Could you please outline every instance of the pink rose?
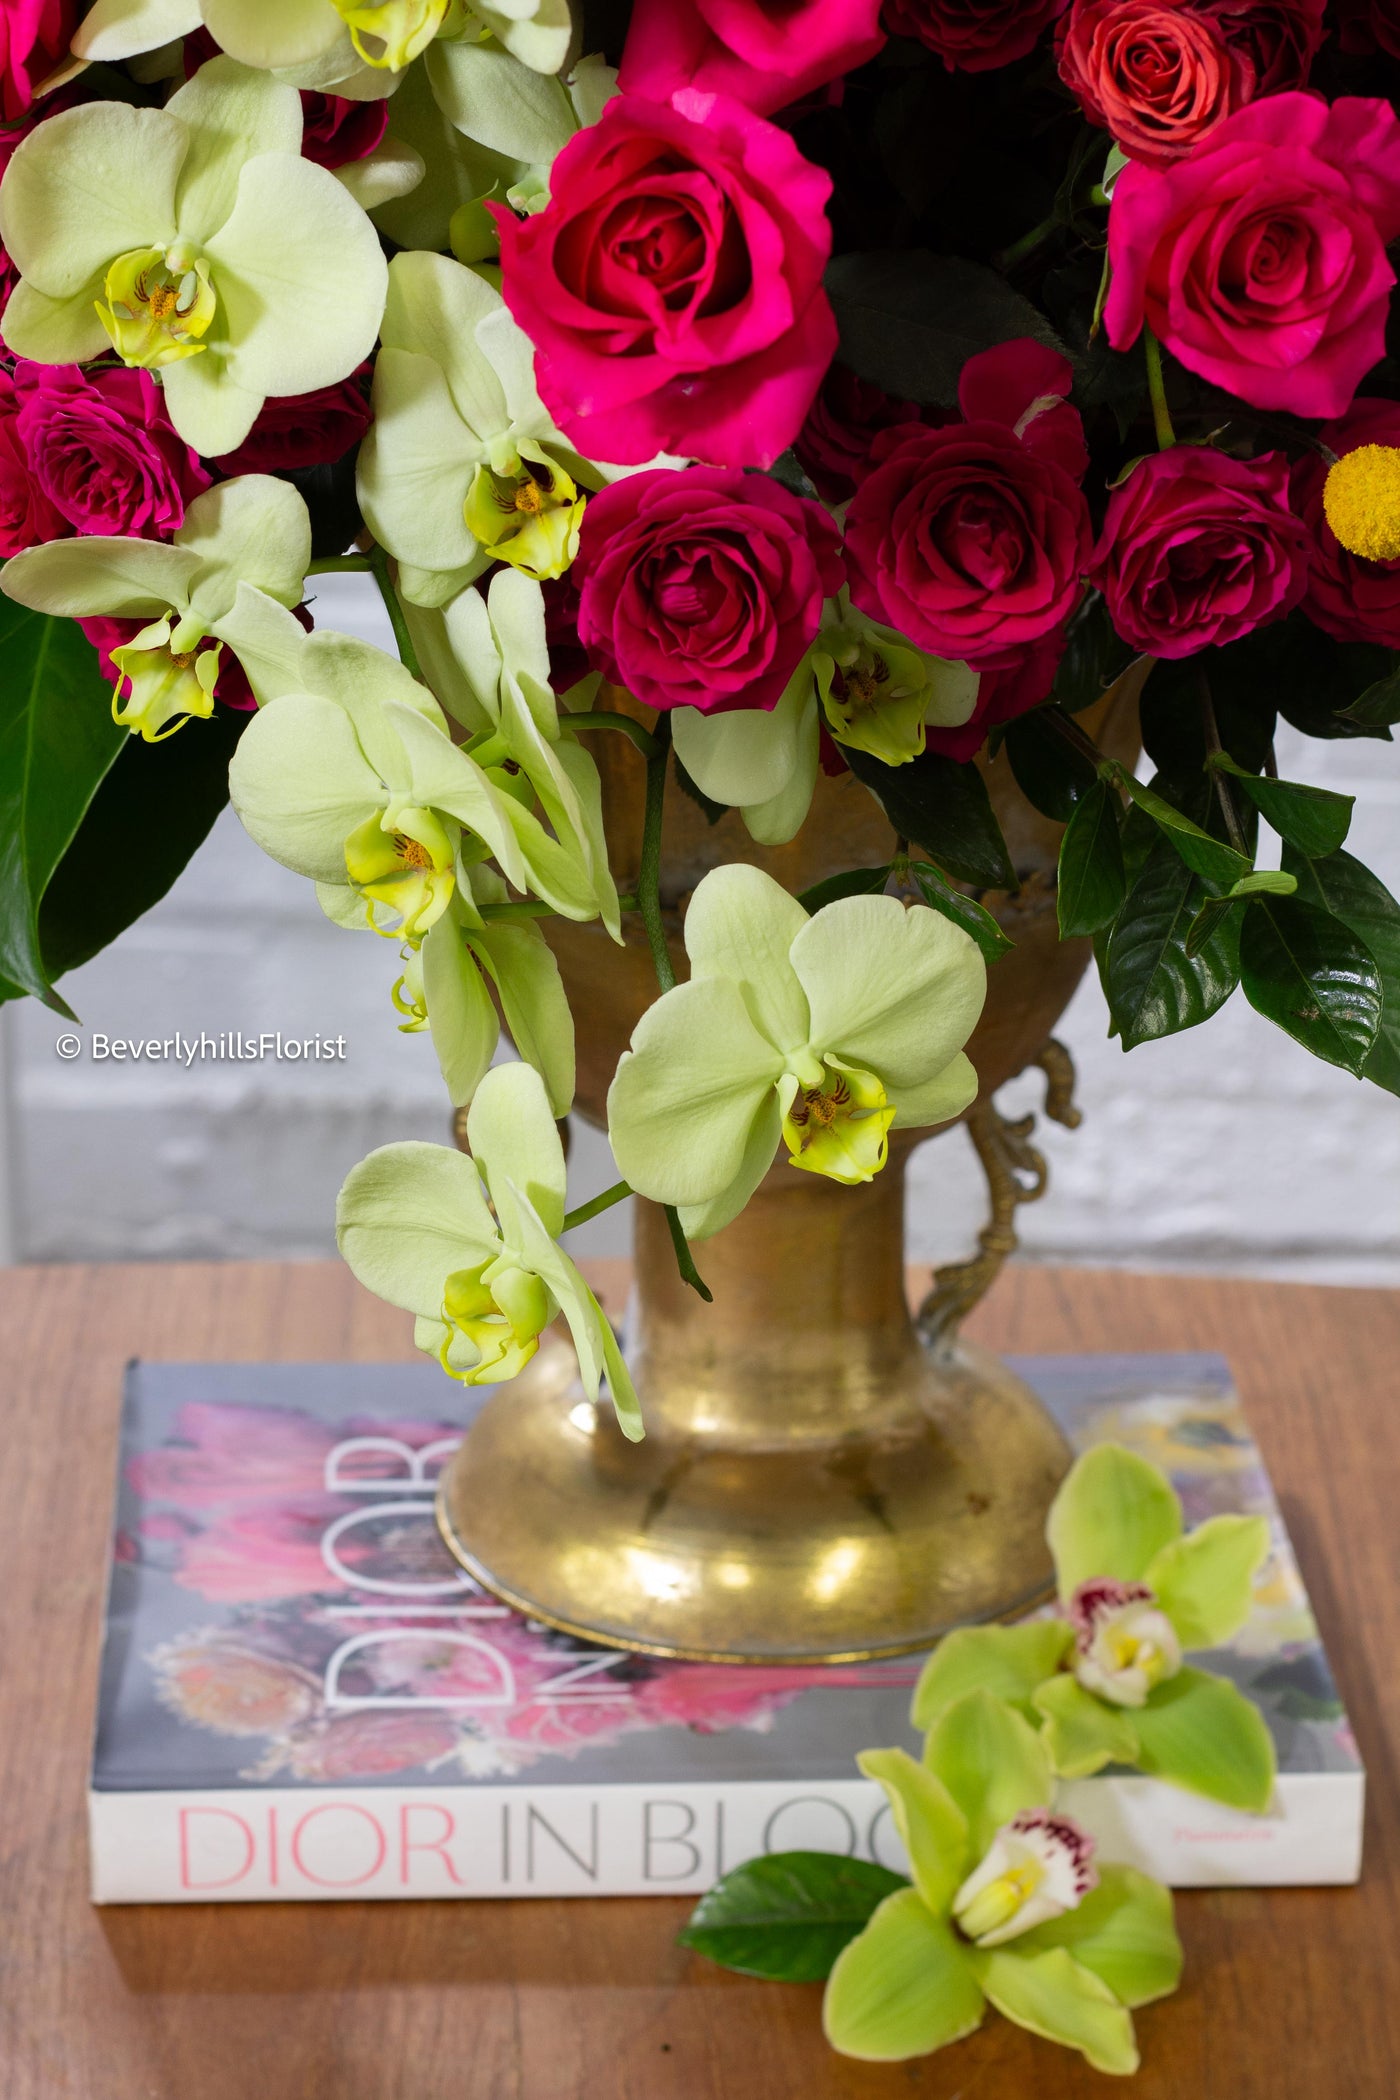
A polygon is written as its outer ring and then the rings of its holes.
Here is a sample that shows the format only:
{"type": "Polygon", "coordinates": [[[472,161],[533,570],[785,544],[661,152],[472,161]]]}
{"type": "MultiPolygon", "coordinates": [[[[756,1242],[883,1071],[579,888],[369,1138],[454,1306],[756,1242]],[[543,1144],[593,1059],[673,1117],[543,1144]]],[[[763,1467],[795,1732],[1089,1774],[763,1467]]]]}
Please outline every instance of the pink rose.
{"type": "Polygon", "coordinates": [[[1231,44],[1221,23],[1208,9],[1169,4],[1169,0],[1076,0],[1059,27],[1057,46],[1060,75],[1092,122],[1109,130],[1120,147],[1132,157],[1160,167],[1184,156],[1236,109],[1251,101],[1256,85],[1254,66],[1244,51],[1231,44]]]}
{"type": "Polygon", "coordinates": [[[169,423],[160,389],[145,370],[41,365],[21,361],[15,366],[16,430],[38,484],[60,515],[79,533],[166,540],[182,525],[187,503],[211,485],[212,476],[169,423]]]}
{"type": "Polygon", "coordinates": [[[885,0],[885,25],[892,35],[916,38],[942,57],[949,70],[984,71],[1002,67],[1030,52],[1044,31],[1063,13],[1070,0],[885,0]]]}
{"type": "Polygon", "coordinates": [[[32,107],[36,90],[68,54],[69,42],[82,10],[77,0],[5,0],[0,9],[0,116],[8,124],[25,115],[32,107]]]}
{"type": "Polygon", "coordinates": [[[848,501],[869,467],[874,439],[886,429],[923,420],[935,426],[949,419],[943,411],[923,409],[916,403],[891,397],[881,388],[858,377],[850,368],[837,361],[829,368],[795,443],[797,458],[823,500],[835,504],[848,501]]]}
{"type": "MultiPolygon", "coordinates": [[[[1311,451],[1295,462],[1291,477],[1292,502],[1307,532],[1309,566],[1303,608],[1315,625],[1340,642],[1365,641],[1400,650],[1400,560],[1381,562],[1354,555],[1338,543],[1324,514],[1323,493],[1329,462],[1311,451]]],[[[1346,416],[1320,430],[1320,441],[1339,457],[1367,444],[1400,447],[1400,402],[1364,398],[1355,401],[1346,416]]]]}
{"type": "Polygon", "coordinates": [[[1289,464],[1280,452],[1241,462],[1209,447],[1180,445],[1142,461],[1112,495],[1090,578],[1103,592],[1116,633],[1138,653],[1171,659],[1229,643],[1288,613],[1301,599],[1306,584],[1307,534],[1288,506],[1289,464]]]}
{"type": "Polygon", "coordinates": [[[1250,60],[1256,77],[1256,97],[1304,87],[1325,34],[1326,0],[1203,0],[1229,40],[1250,60]]]}
{"type": "Polygon", "coordinates": [[[498,206],[504,299],[535,345],[538,390],[559,425],[590,458],[636,464],[667,450],[726,466],[769,465],[792,443],[836,347],[836,325],[820,281],[832,238],[825,212],[831,178],[805,160],[786,134],[728,98],[682,90],[669,107],[621,95],[563,148],[551,171],[551,201],[544,211],[522,220],[498,206]]]}
{"type": "Polygon", "coordinates": [[[1286,409],[1306,417],[1333,417],[1345,411],[1362,377],[1382,357],[1390,294],[1396,280],[1384,250],[1400,233],[1400,123],[1389,103],[1348,97],[1332,105],[1308,93],[1286,93],[1257,102],[1222,123],[1183,163],[1161,170],[1134,164],[1123,171],[1114,192],[1108,227],[1112,282],[1105,315],[1114,348],[1130,348],[1146,322],[1188,369],[1257,407],[1286,409]]]}
{"type": "Polygon", "coordinates": [[[762,115],[780,109],[864,64],[885,42],[879,26],[880,0],[736,0],[635,0],[619,73],[619,86],[627,94],[665,103],[678,88],[727,95],[762,115]]]}
{"type": "Polygon", "coordinates": [[[820,626],[823,600],[839,591],[843,578],[838,534],[826,511],[765,476],[701,467],[678,472],[660,469],[624,478],[592,498],[586,507],[573,574],[580,592],[577,632],[592,664],[651,708],[693,706],[707,713],[774,706],[820,626]]]}
{"type": "Polygon", "coordinates": [[[0,367],[0,557],[6,558],[40,542],[71,536],[72,528],[35,476],[18,426],[22,399],[10,374],[0,367]]]}
{"type": "Polygon", "coordinates": [[[857,491],[847,517],[846,544],[853,600],[866,612],[898,628],[933,653],[989,669],[1016,668],[1029,648],[1061,628],[1077,604],[1092,542],[1088,509],[1077,479],[1087,463],[1078,413],[1066,402],[1072,372],[1065,358],[1025,339],[978,355],[964,369],[959,398],[967,422],[939,429],[908,427],[887,432],[875,442],[874,467],[857,491]]]}
{"type": "Polygon", "coordinates": [[[371,420],[368,388],[369,366],[364,366],[341,382],[301,396],[274,397],[267,399],[246,439],[232,452],[217,457],[218,471],[230,477],[252,473],[272,473],[337,461],[363,438],[371,420]]]}

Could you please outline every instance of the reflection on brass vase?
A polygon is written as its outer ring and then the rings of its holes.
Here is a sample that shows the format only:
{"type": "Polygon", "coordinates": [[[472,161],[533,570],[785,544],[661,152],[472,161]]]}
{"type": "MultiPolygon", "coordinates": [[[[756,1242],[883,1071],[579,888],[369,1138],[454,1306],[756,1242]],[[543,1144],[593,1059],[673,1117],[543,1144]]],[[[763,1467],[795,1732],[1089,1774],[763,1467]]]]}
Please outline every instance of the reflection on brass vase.
{"type": "MultiPolygon", "coordinates": [[[[1050,1038],[1089,960],[1088,943],[1058,940],[1053,882],[1061,830],[1025,802],[1003,754],[979,760],[1020,881],[1016,891],[982,896],[1016,946],[989,970],[987,1009],[968,1048],[982,1085],[967,1119],[993,1193],[993,1215],[974,1260],[942,1272],[920,1316],[908,1311],[903,1241],[905,1165],[922,1132],[896,1137],[886,1170],[854,1190],[776,1163],[743,1215],[696,1250],[714,1304],[706,1305],[680,1282],[663,1213],[638,1199],[635,1235],[636,1289],[625,1341],[648,1427],[641,1445],[626,1443],[607,1408],[588,1404],[563,1343],[549,1343],[521,1378],[489,1394],[442,1486],[439,1521],[459,1561],[486,1586],[535,1618],[591,1640],[669,1655],[772,1663],[871,1657],[925,1648],[951,1625],[1015,1614],[1049,1591],[1044,1515],[1070,1456],[1058,1429],[1030,1389],[992,1356],[957,1339],[957,1325],[1015,1246],[1014,1205],[1044,1187],[1027,1120],[1008,1124],[994,1108],[996,1090],[1032,1063],[1046,1068],[1049,1113],[1070,1122],[1068,1058],[1050,1038]]],[[[820,780],[812,817],[788,846],[757,848],[732,812],[713,825],[673,779],[668,788],[663,896],[677,969],[686,969],[680,928],[688,896],[710,867],[742,859],[764,866],[794,893],[838,871],[889,859],[890,829],[876,802],[850,776],[820,780]]],[[[615,1064],[657,985],[639,929],[619,949],[598,926],[552,921],[549,930],[578,1026],[578,1112],[599,1125],[615,1064]]],[[[643,769],[627,740],[595,736],[614,869],[622,886],[634,874],[642,832],[643,769]]],[[[1101,749],[1130,763],[1136,754],[1138,675],[1130,674],[1084,718],[1101,749]]]]}

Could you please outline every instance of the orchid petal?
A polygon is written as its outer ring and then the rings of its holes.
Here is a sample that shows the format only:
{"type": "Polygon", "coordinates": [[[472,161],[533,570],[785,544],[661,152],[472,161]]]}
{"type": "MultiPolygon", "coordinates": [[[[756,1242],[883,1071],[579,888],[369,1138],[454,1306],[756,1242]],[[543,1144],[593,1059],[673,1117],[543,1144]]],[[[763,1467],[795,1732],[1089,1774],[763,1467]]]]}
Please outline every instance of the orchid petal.
{"type": "Polygon", "coordinates": [[[320,883],[345,884],[345,841],[355,827],[384,803],[379,781],[366,759],[346,711],[334,701],[313,693],[288,693],[260,709],[244,729],[229,767],[230,800],[246,831],[271,858],[320,883]]]}
{"type": "Polygon", "coordinates": [[[781,1058],[751,1022],[738,987],[726,979],[682,983],[644,1013],[621,1060],[608,1095],[609,1137],[622,1176],[639,1192],[667,1205],[709,1203],[734,1182],[746,1160],[756,1115],[781,1072],[781,1058]]]}
{"type": "Polygon", "coordinates": [[[312,556],[310,516],[302,496],[289,483],[269,475],[247,475],[214,485],[194,499],[176,536],[176,545],[199,554],[202,566],[191,597],[191,607],[208,625],[231,609],[241,580],[289,608],[300,602],[312,556]]]}
{"type": "Polygon", "coordinates": [[[888,1799],[895,1828],[909,1858],[914,1883],[923,1900],[936,1915],[946,1912],[966,1873],[969,1862],[970,1840],[968,1820],[940,1779],[901,1749],[862,1752],[857,1761],[864,1775],[880,1784],[888,1799]]]}
{"type": "Polygon", "coordinates": [[[742,709],[711,715],[686,706],[671,711],[675,752],[686,772],[706,796],[729,807],[767,803],[782,795],[800,769],[803,694],[785,695],[772,710],[742,709]]]}
{"type": "Polygon", "coordinates": [[[984,2000],[965,1947],[946,1920],[933,1914],[914,1889],[899,1891],[884,1900],[861,1933],[838,1955],[823,1997],[823,2026],[829,2045],[844,2055],[868,2061],[899,2061],[937,2050],[974,2032],[984,2018],[984,2000]]]}
{"type": "Polygon", "coordinates": [[[505,395],[491,364],[478,345],[477,326],[505,309],[500,296],[480,275],[447,256],[423,252],[397,254],[390,267],[382,333],[385,348],[427,357],[443,372],[458,416],[480,439],[501,435],[508,425],[505,395]]]}
{"type": "Polygon", "coordinates": [[[377,361],[373,393],[375,419],[360,448],[355,474],[361,510],[376,537],[401,561],[432,572],[468,567],[478,556],[478,543],[465,522],[463,502],[482,451],[476,436],[456,412],[444,373],[428,356],[385,347],[377,361]]]}
{"type": "Polygon", "coordinates": [[[441,1316],[445,1280],[454,1272],[486,1262],[500,1253],[500,1243],[472,1160],[453,1149],[419,1142],[406,1142],[379,1148],[351,1170],[340,1192],[337,1207],[337,1238],[341,1253],[357,1279],[378,1296],[425,1319],[441,1316]]]}
{"type": "Polygon", "coordinates": [[[302,141],[302,110],[297,90],[226,55],[209,60],[169,99],[165,112],[186,125],[190,142],[176,188],[176,228],[187,240],[202,248],[230,216],[236,200],[240,174],[248,161],[266,152],[300,156],[302,141]]]}
{"type": "Polygon", "coordinates": [[[923,1762],[940,1779],[969,1821],[972,1857],[981,1858],[998,1830],[1024,1808],[1048,1804],[1054,1796],[1054,1780],[1048,1755],[1038,1734],[1021,1715],[983,1689],[966,1695],[941,1714],[928,1735],[923,1762]]]}
{"type": "Polygon", "coordinates": [[[988,2000],[1005,2016],[1032,2033],[1081,2052],[1094,2069],[1122,2076],[1137,2071],[1139,2060],[1130,2014],[1098,1976],[1077,1962],[1064,1947],[1054,1947],[1030,1956],[1019,1950],[974,1950],[970,1964],[988,2000]]]}
{"type": "Polygon", "coordinates": [[[1276,1773],[1276,1758],[1272,1737],[1257,1707],[1229,1681],[1188,1666],[1152,1690],[1144,1707],[1133,1711],[1133,1724],[1139,1740],[1138,1764],[1143,1771],[1208,1798],[1257,1814],[1266,1811],[1272,1798],[1276,1773]]]}
{"type": "Polygon", "coordinates": [[[291,67],[310,63],[334,48],[344,33],[340,18],[326,0],[246,0],[203,0],[203,20],[222,50],[251,67],[272,68],[291,67]]]}
{"type": "Polygon", "coordinates": [[[945,1636],[923,1667],[913,1697],[911,1717],[915,1727],[926,1731],[945,1709],[970,1692],[981,1688],[1016,1708],[1028,1720],[1033,1720],[1032,1693],[1057,1670],[1073,1636],[1065,1621],[1051,1617],[1009,1626],[964,1627],[945,1636]]]}
{"type": "Polygon", "coordinates": [[[480,1085],[467,1116],[467,1140],[493,1198],[506,1246],[519,1249],[510,1202],[503,1192],[507,1181],[522,1190],[551,1239],[561,1231],[565,1210],[566,1171],[562,1145],[541,1077],[530,1065],[516,1062],[495,1066],[480,1085]]]}
{"type": "Polygon", "coordinates": [[[889,1088],[914,1087],[937,1077],[966,1042],[983,1008],[986,986],[986,967],[974,940],[948,920],[924,906],[906,907],[893,897],[864,896],[837,900],[812,919],[793,942],[792,962],[811,1007],[811,1044],[875,1073],[889,1088]]]}
{"type": "Polygon", "coordinates": [[[454,915],[449,911],[431,926],[421,946],[423,994],[428,1014],[429,1030],[449,1099],[455,1107],[469,1103],[491,1064],[499,1040],[500,1024],[474,953],[454,915]]]}
{"type": "Polygon", "coordinates": [[[524,4],[491,5],[479,0],[474,9],[499,42],[521,63],[542,74],[558,74],[567,58],[572,35],[572,24],[568,0],[524,0],[524,4]]]}
{"type": "Polygon", "coordinates": [[[19,273],[53,299],[71,295],[101,277],[114,258],[138,246],[168,246],[174,235],[176,183],[189,145],[187,127],[163,110],[133,108],[116,101],[86,104],[48,117],[19,145],[10,160],[0,192],[0,240],[19,273]]]}
{"type": "Polygon", "coordinates": [[[489,366],[505,397],[507,424],[518,435],[538,438],[559,436],[538,395],[534,365],[534,346],[505,305],[487,313],[477,324],[474,338],[481,357],[489,366]]]}
{"type": "Polygon", "coordinates": [[[308,635],[286,606],[247,582],[239,581],[231,610],[211,624],[211,631],[226,642],[243,667],[257,702],[262,705],[287,692],[305,689],[304,652],[308,635]]]}
{"type": "Polygon", "coordinates": [[[479,693],[465,673],[453,635],[453,624],[461,609],[476,600],[488,640],[491,632],[479,592],[463,590],[446,607],[429,608],[410,601],[403,606],[407,624],[423,674],[447,714],[472,736],[490,732],[496,727],[496,715],[487,708],[497,694],[497,679],[492,680],[488,695],[479,693]]]}
{"type": "Polygon", "coordinates": [[[487,603],[490,625],[496,638],[498,659],[523,688],[527,680],[548,698],[548,711],[555,723],[554,733],[557,737],[557,720],[552,693],[544,595],[540,583],[507,566],[492,578],[487,603]]]}
{"type": "Polygon", "coordinates": [[[926,1128],[952,1120],[961,1114],[977,1097],[979,1082],[976,1070],[964,1052],[958,1052],[943,1069],[926,1082],[913,1086],[888,1086],[888,1097],[896,1111],[892,1129],[926,1128]]]}
{"type": "Polygon", "coordinates": [[[548,165],[577,130],[577,120],[564,85],[550,73],[536,72],[496,44],[437,39],[424,55],[424,63],[437,103],[455,129],[487,149],[524,163],[548,165]]]}
{"type": "Polygon", "coordinates": [[[242,384],[234,377],[227,352],[211,346],[199,354],[167,365],[162,372],[162,391],[172,424],[187,444],[207,457],[216,458],[237,448],[246,439],[263,406],[265,393],[242,384]]]}
{"type": "Polygon", "coordinates": [[[556,959],[539,929],[534,926],[494,922],[471,938],[472,949],[495,983],[506,1027],[519,1055],[539,1072],[548,1092],[552,1115],[562,1119],[572,1107],[575,1084],[575,1037],[573,1020],[556,959]]]}
{"type": "Polygon", "coordinates": [[[94,535],[88,537],[47,542],[14,555],[0,570],[0,590],[15,601],[37,611],[68,617],[150,617],[186,607],[193,579],[200,568],[200,557],[189,550],[156,542],[94,535]]]}
{"type": "Polygon", "coordinates": [[[1254,1578],[1269,1554],[1269,1525],[1263,1517],[1226,1514],[1209,1519],[1189,1533],[1162,1548],[1151,1561],[1143,1577],[1171,1621],[1184,1649],[1222,1646],[1246,1622],[1254,1607],[1254,1578]]]}
{"type": "Polygon", "coordinates": [[[740,1215],[774,1163],[782,1133],[782,1107],[776,1090],[766,1091],[751,1124],[738,1170],[731,1181],[713,1198],[704,1203],[679,1205],[680,1222],[688,1239],[699,1241],[711,1236],[740,1215]]]}
{"type": "Polygon", "coordinates": [[[112,63],[136,54],[151,51],[201,28],[202,18],[199,0],[97,0],[74,30],[70,46],[74,55],[90,63],[112,63]]]}
{"type": "Polygon", "coordinates": [[[1078,1458],[1057,1493],[1047,1519],[1047,1535],[1056,1566],[1060,1596],[1067,1599],[1082,1582],[1095,1578],[1137,1582],[1158,1552],[1181,1536],[1182,1522],[1179,1499],[1161,1473],[1146,1460],[1117,1444],[1099,1443],[1078,1458]]]}
{"type": "Polygon", "coordinates": [[[110,341],[94,304],[101,291],[103,279],[98,275],[63,297],[50,297],[25,279],[15,284],[3,310],[3,339],[6,347],[16,355],[41,363],[83,363],[110,349],[110,341]]]}
{"type": "Polygon", "coordinates": [[[781,845],[795,837],[808,816],[819,770],[820,750],[820,720],[816,693],[809,692],[803,701],[796,721],[794,763],[787,781],[779,793],[761,802],[745,804],[741,813],[749,834],[758,844],[781,845]]]}
{"type": "Polygon", "coordinates": [[[1065,1779],[1091,1775],[1110,1763],[1137,1764],[1140,1742],[1129,1712],[1094,1696],[1067,1670],[1048,1677],[1038,1688],[1033,1701],[1037,1715],[1044,1720],[1044,1742],[1056,1772],[1065,1779]]]}
{"type": "Polygon", "coordinates": [[[525,175],[523,164],[490,152],[459,134],[438,108],[424,67],[412,65],[393,95],[393,135],[421,155],[427,171],[423,182],[409,195],[376,209],[376,224],[404,251],[433,251],[449,247],[451,218],[460,206],[488,194],[503,195],[525,175]]]}
{"type": "Polygon", "coordinates": [[[806,997],[788,956],[798,936],[810,922],[802,905],[765,871],[738,862],[712,870],[697,887],[686,915],[684,933],[693,982],[721,978],[737,985],[752,1024],[780,1052],[805,1046],[810,1026],[806,997]]]}
{"type": "Polygon", "coordinates": [[[570,1258],[556,1244],[526,1200],[517,1192],[516,1218],[521,1232],[521,1252],[555,1297],[571,1332],[585,1391],[595,1401],[606,1375],[620,1428],[630,1441],[639,1441],[643,1434],[642,1416],[633,1383],[605,1313],[570,1258]]]}
{"type": "Polygon", "coordinates": [[[343,164],[333,171],[361,210],[368,212],[387,202],[410,194],[424,179],[426,171],[421,155],[406,143],[388,136],[363,160],[343,164]]]}
{"type": "Polygon", "coordinates": [[[1075,1908],[1023,1935],[1016,1949],[1022,1956],[1061,1946],[1108,1987],[1120,2003],[1132,2009],[1172,1993],[1180,1982],[1184,1956],[1174,1923],[1172,1896],[1167,1888],[1129,1866],[1109,1865],[1098,1868],[1098,1883],[1075,1908]]]}

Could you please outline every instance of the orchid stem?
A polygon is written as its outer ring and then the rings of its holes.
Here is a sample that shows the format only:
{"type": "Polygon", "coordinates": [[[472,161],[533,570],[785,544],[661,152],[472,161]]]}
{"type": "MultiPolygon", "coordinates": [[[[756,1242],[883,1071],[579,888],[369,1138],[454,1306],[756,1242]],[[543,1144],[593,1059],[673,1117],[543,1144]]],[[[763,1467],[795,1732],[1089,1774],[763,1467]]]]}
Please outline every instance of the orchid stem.
{"type": "Polygon", "coordinates": [[[696,1269],[690,1247],[675,1206],[665,1206],[665,1214],[670,1232],[678,1268],[682,1281],[699,1295],[704,1302],[713,1304],[713,1294],[696,1269]]]}
{"type": "Polygon", "coordinates": [[[628,736],[649,760],[657,750],[657,738],[642,725],[620,710],[605,710],[560,714],[561,725],[574,731],[615,729],[628,736]]]}
{"type": "Polygon", "coordinates": [[[1144,323],[1143,334],[1150,396],[1156,436],[1160,452],[1172,449],[1177,443],[1166,396],[1161,346],[1151,328],[1144,323]]]}
{"type": "Polygon", "coordinates": [[[324,557],[313,561],[306,571],[307,575],[343,573],[369,573],[372,564],[365,554],[356,552],[333,557],[324,557]]]}
{"type": "Polygon", "coordinates": [[[374,576],[393,630],[395,641],[401,661],[412,677],[421,681],[421,671],[409,630],[390,572],[388,555],[380,545],[374,545],[368,556],[368,566],[374,576]]]}
{"type": "Polygon", "coordinates": [[[561,1230],[568,1231],[580,1226],[631,1196],[633,1192],[626,1180],[621,1180],[589,1201],[566,1213],[561,1230]]]}
{"type": "Polygon", "coordinates": [[[509,923],[538,920],[558,915],[553,906],[539,899],[526,899],[484,904],[476,906],[481,916],[488,924],[509,923]]]}

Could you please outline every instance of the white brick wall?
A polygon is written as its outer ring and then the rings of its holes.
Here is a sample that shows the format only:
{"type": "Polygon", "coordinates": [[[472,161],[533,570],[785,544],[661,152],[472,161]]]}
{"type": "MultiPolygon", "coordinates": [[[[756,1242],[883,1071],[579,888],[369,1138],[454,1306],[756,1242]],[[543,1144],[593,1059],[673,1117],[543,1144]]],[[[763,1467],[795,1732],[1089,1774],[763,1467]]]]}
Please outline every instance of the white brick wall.
{"type": "MultiPolygon", "coordinates": [[[[334,1194],[346,1169],[371,1146],[402,1136],[444,1137],[447,1120],[430,1045],[398,1033],[387,999],[393,949],[325,923],[306,884],[267,861],[226,816],[171,897],[65,985],[84,1030],[123,1036],[274,1031],[347,1037],[345,1064],[197,1064],[190,1070],[59,1062],[52,1047],[63,1025],[31,1002],[0,1010],[0,1257],[40,1259],[313,1254],[329,1251],[334,1194]]],[[[1026,1246],[1038,1257],[1400,1282],[1400,1102],[1310,1059],[1237,998],[1205,1029],[1125,1055],[1106,1036],[1102,999],[1091,977],[1060,1029],[1079,1065],[1085,1122],[1077,1133],[1041,1126],[1054,1177],[1049,1196],[1022,1215],[1026,1246]]],[[[1400,893],[1400,745],[1309,744],[1285,735],[1279,747],[1280,770],[1358,793],[1354,850],[1400,893]]],[[[983,1213],[977,1166],[961,1133],[924,1148],[911,1176],[910,1235],[913,1254],[942,1260],[967,1251],[983,1213]]],[[[352,579],[318,579],[322,621],[382,638],[378,612],[352,579]]],[[[611,1178],[601,1139],[579,1131],[573,1184],[584,1195],[611,1178]]],[[[591,1252],[625,1246],[626,1216],[619,1210],[576,1236],[591,1252]]],[[[1006,1106],[1033,1105],[1038,1078],[1007,1090],[1006,1106]]]]}

